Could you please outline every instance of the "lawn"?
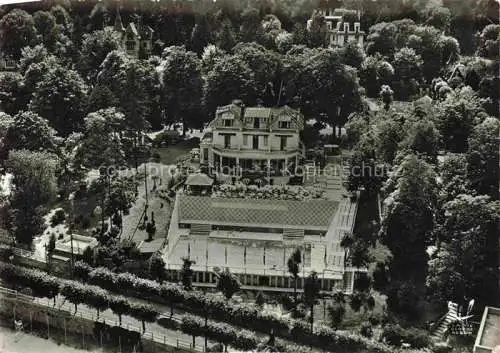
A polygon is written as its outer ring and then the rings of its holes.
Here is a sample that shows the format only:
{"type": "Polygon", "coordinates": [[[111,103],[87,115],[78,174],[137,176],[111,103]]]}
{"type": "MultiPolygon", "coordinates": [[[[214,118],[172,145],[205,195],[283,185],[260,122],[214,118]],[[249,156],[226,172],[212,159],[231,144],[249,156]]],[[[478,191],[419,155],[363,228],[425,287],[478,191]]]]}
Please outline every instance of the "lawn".
{"type": "Polygon", "coordinates": [[[158,153],[160,157],[160,164],[171,165],[176,164],[178,158],[189,153],[191,149],[190,147],[170,146],[172,147],[168,147],[154,148],[151,150],[152,154],[158,153]]]}

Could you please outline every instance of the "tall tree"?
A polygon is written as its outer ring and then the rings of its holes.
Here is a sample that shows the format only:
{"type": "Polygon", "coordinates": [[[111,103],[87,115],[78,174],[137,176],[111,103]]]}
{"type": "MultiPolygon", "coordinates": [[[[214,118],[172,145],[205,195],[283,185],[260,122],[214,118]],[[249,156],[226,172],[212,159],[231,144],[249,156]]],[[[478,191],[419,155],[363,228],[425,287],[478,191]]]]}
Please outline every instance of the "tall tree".
{"type": "Polygon", "coordinates": [[[257,92],[255,78],[254,74],[245,62],[239,56],[233,55],[228,57],[223,61],[217,61],[212,69],[206,76],[204,80],[203,93],[203,101],[206,114],[210,116],[214,114],[216,107],[228,104],[234,99],[242,99],[246,105],[254,105],[256,102],[257,92]]]}
{"type": "Polygon", "coordinates": [[[240,290],[240,284],[238,280],[235,275],[230,272],[229,268],[227,268],[219,274],[217,281],[217,289],[223,293],[227,300],[231,299],[232,296],[240,290]]]}
{"type": "Polygon", "coordinates": [[[202,122],[198,121],[200,117],[195,115],[199,110],[202,103],[198,100],[201,95],[202,90],[201,69],[201,63],[197,56],[194,52],[186,51],[185,47],[170,47],[165,49],[160,67],[162,78],[161,78],[165,103],[165,109],[169,116],[169,119],[173,122],[182,121],[184,126],[183,133],[185,133],[187,128],[191,126],[200,126],[202,122]]]}
{"type": "Polygon", "coordinates": [[[22,47],[29,46],[36,42],[36,30],[35,23],[32,16],[22,9],[14,8],[0,19],[0,47],[3,53],[16,59],[20,57],[22,47]]]}
{"type": "Polygon", "coordinates": [[[56,135],[55,130],[50,127],[47,120],[42,118],[35,113],[28,111],[23,111],[15,115],[11,124],[6,129],[0,149],[0,160],[6,159],[10,150],[23,149],[34,151],[44,151],[56,153],[58,149],[59,138],[56,135]]]}
{"type": "Polygon", "coordinates": [[[498,182],[499,178],[499,149],[498,138],[500,131],[500,122],[495,118],[490,117],[485,119],[482,123],[474,127],[469,139],[469,147],[467,152],[468,168],[468,174],[474,189],[480,194],[484,194],[489,195],[492,199],[497,200],[499,196],[498,182]]]}
{"type": "Polygon", "coordinates": [[[57,65],[45,72],[37,85],[30,104],[30,109],[36,112],[41,116],[47,119],[50,123],[62,136],[66,136],[75,131],[81,128],[86,108],[87,96],[87,87],[77,72],[57,65]]]}
{"type": "Polygon", "coordinates": [[[301,254],[300,249],[296,248],[294,251],[290,256],[287,262],[288,270],[288,271],[292,276],[294,279],[294,304],[296,307],[297,303],[297,283],[299,276],[300,269],[299,267],[302,261],[302,257],[301,254]]]}
{"type": "Polygon", "coordinates": [[[391,276],[395,279],[412,279],[418,283],[423,282],[421,276],[425,273],[427,256],[426,249],[430,242],[434,225],[434,217],[437,198],[436,177],[432,167],[423,160],[411,154],[404,156],[386,185],[385,190],[388,196],[385,200],[386,210],[382,220],[380,235],[383,242],[391,250],[393,257],[391,268],[391,276]],[[401,234],[406,234],[402,238],[401,234]]]}
{"type": "Polygon", "coordinates": [[[316,303],[319,295],[320,289],[320,281],[317,275],[317,273],[313,271],[310,275],[306,278],[304,286],[304,301],[306,305],[310,308],[310,315],[311,333],[313,332],[314,318],[314,306],[316,303]]]}
{"type": "Polygon", "coordinates": [[[55,172],[57,164],[56,159],[53,155],[42,152],[33,152],[26,150],[18,150],[9,152],[9,157],[7,163],[14,176],[13,182],[14,188],[13,194],[11,198],[11,206],[13,214],[13,231],[18,242],[30,244],[34,236],[40,233],[43,227],[43,222],[39,208],[55,198],[56,190],[56,181],[55,172]]]}
{"type": "Polygon", "coordinates": [[[80,71],[85,79],[93,83],[95,80],[101,64],[109,52],[119,49],[121,45],[121,34],[112,29],[106,28],[107,29],[95,31],[89,34],[84,34],[83,36],[81,48],[81,58],[78,66],[80,71]]]}

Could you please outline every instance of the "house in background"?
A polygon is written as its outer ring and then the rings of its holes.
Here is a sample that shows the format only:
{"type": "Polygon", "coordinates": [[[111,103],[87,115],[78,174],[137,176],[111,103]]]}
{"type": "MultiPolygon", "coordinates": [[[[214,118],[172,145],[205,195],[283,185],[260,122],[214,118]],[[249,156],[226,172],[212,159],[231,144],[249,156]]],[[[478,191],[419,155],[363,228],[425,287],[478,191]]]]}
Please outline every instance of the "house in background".
{"type": "MultiPolygon", "coordinates": [[[[324,17],[327,30],[327,41],[331,47],[342,47],[351,42],[356,42],[363,48],[365,33],[361,28],[360,15],[359,11],[349,10],[342,8],[337,8],[338,4],[338,1],[331,1],[325,0],[320,2],[317,9],[313,13],[313,17],[319,15],[324,17]]],[[[313,21],[312,18],[307,21],[307,29],[310,30],[313,21]]]]}
{"type": "Polygon", "coordinates": [[[126,52],[129,55],[136,58],[148,57],[150,55],[152,48],[154,30],[150,26],[144,25],[140,19],[137,24],[132,22],[125,27],[124,27],[118,7],[117,9],[114,26],[113,27],[115,31],[121,33],[122,37],[122,47],[126,52]]]}

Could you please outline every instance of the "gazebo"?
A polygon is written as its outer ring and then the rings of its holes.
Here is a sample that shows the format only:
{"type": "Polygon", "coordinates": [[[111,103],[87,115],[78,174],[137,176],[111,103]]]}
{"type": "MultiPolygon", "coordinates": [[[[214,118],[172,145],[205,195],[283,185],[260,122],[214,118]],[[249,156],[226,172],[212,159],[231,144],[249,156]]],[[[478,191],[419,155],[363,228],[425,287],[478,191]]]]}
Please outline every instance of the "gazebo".
{"type": "Polygon", "coordinates": [[[214,180],[207,175],[202,173],[196,173],[188,176],[186,181],[185,186],[186,191],[193,195],[204,195],[210,193],[214,180]]]}

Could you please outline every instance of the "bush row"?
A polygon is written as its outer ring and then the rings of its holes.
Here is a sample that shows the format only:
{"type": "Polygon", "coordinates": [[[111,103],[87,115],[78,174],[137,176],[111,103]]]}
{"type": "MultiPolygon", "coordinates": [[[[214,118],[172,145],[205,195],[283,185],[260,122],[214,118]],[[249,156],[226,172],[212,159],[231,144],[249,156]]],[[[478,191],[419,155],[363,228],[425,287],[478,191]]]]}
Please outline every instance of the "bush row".
{"type": "Polygon", "coordinates": [[[170,283],[160,283],[138,277],[129,273],[123,273],[117,274],[105,268],[93,268],[82,262],[76,262],[75,267],[75,275],[82,280],[121,294],[133,295],[168,304],[172,307],[177,306],[189,312],[229,323],[266,334],[273,330],[276,336],[293,340],[302,344],[316,347],[331,351],[341,350],[380,353],[390,353],[398,351],[387,345],[353,333],[335,330],[325,326],[315,326],[314,334],[310,332],[309,325],[303,321],[280,318],[275,315],[263,312],[258,306],[251,304],[236,304],[227,302],[223,298],[211,296],[199,291],[188,291],[178,284],[170,283]]]}
{"type": "Polygon", "coordinates": [[[121,323],[121,315],[127,315],[141,321],[144,329],[145,322],[155,322],[160,313],[153,306],[140,303],[131,303],[123,296],[110,295],[108,292],[97,286],[83,284],[77,281],[65,280],[52,276],[48,275],[44,272],[32,269],[27,269],[9,264],[0,262],[0,279],[12,285],[17,285],[30,288],[32,292],[33,296],[44,298],[55,299],[58,294],[64,296],[67,300],[75,305],[75,312],[78,304],[85,304],[97,310],[98,316],[100,311],[111,309],[119,318],[121,323]]]}

